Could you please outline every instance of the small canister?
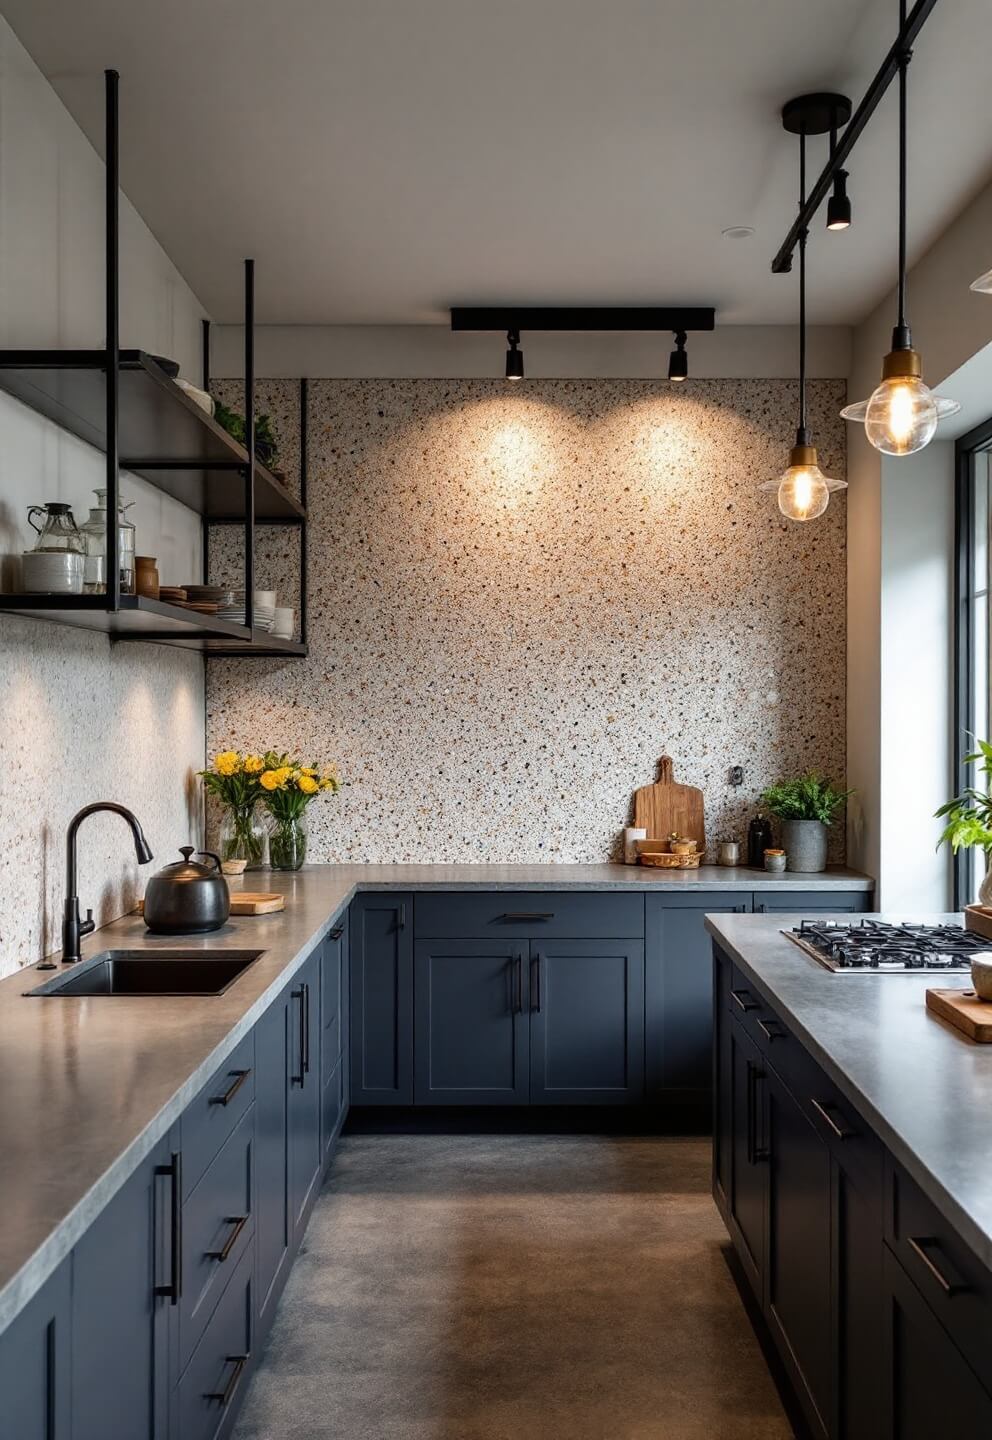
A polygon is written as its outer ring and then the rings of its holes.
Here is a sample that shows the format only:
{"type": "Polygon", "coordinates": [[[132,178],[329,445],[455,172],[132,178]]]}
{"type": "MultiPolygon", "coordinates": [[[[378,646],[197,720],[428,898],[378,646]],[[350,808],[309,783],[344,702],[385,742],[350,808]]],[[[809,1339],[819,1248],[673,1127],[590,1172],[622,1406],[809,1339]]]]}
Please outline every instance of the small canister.
{"type": "Polygon", "coordinates": [[[623,851],[625,864],[636,865],[638,861],[637,841],[647,839],[647,832],[645,828],[628,826],[624,829],[623,851]]]}
{"type": "Polygon", "coordinates": [[[780,849],[765,849],[764,854],[764,869],[771,873],[781,873],[785,871],[787,858],[786,852],[780,849]]]}
{"type": "Polygon", "coordinates": [[[738,865],[740,856],[738,841],[725,840],[720,842],[718,846],[718,862],[721,866],[734,867],[738,865]]]}

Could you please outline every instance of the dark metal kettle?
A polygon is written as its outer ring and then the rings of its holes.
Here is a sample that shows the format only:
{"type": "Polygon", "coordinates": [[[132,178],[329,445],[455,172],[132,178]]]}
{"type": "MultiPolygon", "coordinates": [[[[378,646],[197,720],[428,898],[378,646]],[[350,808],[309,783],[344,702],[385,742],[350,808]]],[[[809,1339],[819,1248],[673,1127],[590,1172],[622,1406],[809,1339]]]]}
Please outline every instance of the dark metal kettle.
{"type": "Polygon", "coordinates": [[[179,847],[184,860],[166,866],[150,878],[147,884],[144,902],[144,917],[147,928],[153,932],[167,934],[183,934],[207,932],[220,928],[228,919],[230,912],[230,892],[217,855],[206,851],[194,851],[194,846],[179,847]],[[208,856],[214,863],[209,866],[191,860],[194,853],[208,856]]]}

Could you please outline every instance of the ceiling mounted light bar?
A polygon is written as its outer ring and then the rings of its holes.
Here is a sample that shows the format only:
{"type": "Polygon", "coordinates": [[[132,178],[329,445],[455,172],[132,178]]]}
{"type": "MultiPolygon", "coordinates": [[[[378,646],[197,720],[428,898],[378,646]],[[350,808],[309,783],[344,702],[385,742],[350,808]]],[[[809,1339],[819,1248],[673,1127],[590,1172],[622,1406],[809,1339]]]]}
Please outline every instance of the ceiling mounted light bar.
{"type": "Polygon", "coordinates": [[[715,327],[715,310],[711,307],[452,307],[450,314],[452,331],[513,331],[634,332],[667,331],[671,332],[712,331],[715,327]]]}
{"type": "Polygon", "coordinates": [[[793,255],[802,233],[807,231],[820,206],[832,187],[839,172],[846,169],[846,162],[882,98],[899,72],[904,55],[910,49],[936,5],[938,0],[917,0],[900,29],[879,70],[869,85],[861,102],[851,117],[826,166],[811,188],[804,204],[774,258],[771,267],[773,273],[788,273],[791,269],[793,255]]]}

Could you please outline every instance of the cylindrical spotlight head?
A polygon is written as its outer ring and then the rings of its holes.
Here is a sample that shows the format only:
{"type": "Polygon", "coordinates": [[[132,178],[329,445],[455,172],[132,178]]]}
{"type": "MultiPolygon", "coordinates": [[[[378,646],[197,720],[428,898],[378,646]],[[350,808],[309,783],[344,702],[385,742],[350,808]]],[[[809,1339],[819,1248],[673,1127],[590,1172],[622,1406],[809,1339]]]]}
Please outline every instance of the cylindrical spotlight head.
{"type": "Polygon", "coordinates": [[[508,348],[506,356],[505,375],[508,380],[522,380],[524,376],[524,361],[523,354],[519,348],[519,332],[511,329],[507,334],[508,348]]]}
{"type": "Polygon", "coordinates": [[[686,333],[680,331],[675,334],[676,347],[670,354],[668,369],[668,380],[678,382],[685,381],[688,377],[688,361],[685,347],[686,343],[686,333]]]}
{"type": "Polygon", "coordinates": [[[828,202],[826,227],[830,230],[842,230],[847,228],[851,225],[852,215],[852,209],[850,200],[847,194],[847,181],[848,175],[847,171],[839,170],[835,177],[833,191],[828,202]]]}

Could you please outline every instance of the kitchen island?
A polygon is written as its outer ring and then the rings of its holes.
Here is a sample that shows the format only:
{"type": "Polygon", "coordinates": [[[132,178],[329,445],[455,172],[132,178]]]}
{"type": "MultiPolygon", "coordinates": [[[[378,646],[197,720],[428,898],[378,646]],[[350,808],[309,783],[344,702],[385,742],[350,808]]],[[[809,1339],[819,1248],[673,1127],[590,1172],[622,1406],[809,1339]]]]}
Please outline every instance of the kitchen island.
{"type": "MultiPolygon", "coordinates": [[[[0,1076],[5,1102],[0,1122],[0,1207],[0,1382],[24,1376],[25,1406],[72,1408],[74,1440],[106,1433],[109,1399],[133,1414],[133,1435],[158,1434],[162,1415],[179,1415],[184,1435],[215,1434],[204,1398],[234,1392],[260,1348],[354,1091],[362,1103],[478,1103],[487,1083],[446,1084],[441,1095],[413,1062],[430,1052],[432,1070],[532,1054],[506,1087],[505,1103],[653,1104],[665,1095],[708,1099],[712,976],[702,915],[798,906],[806,913],[866,909],[872,881],[849,870],[794,877],[712,867],[664,874],[620,866],[312,866],[296,875],[266,875],[265,884],[286,894],[285,912],[232,920],[219,932],[181,942],[184,953],[256,949],[263,954],[223,993],[209,996],[37,996],[24,993],[48,983],[51,973],[28,968],[0,983],[0,1076]],[[444,1021],[451,991],[427,985],[431,974],[458,978],[476,964],[478,980],[444,1021]],[[108,1344],[123,1356],[121,1390],[105,1385],[108,1344]],[[584,1045],[591,1022],[601,1029],[604,1045],[584,1045]]],[[[128,916],[87,939],[82,962],[104,950],[175,950],[176,939],[150,937],[138,916],[128,916]]]]}
{"type": "MultiPolygon", "coordinates": [[[[713,1188],[742,1267],[814,1435],[967,1436],[992,1432],[992,1048],[974,1044],[925,1008],[928,987],[969,989],[968,975],[829,971],[781,933],[799,918],[725,915],[706,918],[715,946],[716,1081],[713,1188]]],[[[960,922],[960,916],[928,916],[930,923],[960,922]]]]}

